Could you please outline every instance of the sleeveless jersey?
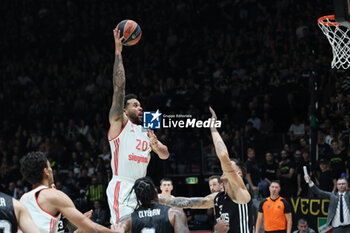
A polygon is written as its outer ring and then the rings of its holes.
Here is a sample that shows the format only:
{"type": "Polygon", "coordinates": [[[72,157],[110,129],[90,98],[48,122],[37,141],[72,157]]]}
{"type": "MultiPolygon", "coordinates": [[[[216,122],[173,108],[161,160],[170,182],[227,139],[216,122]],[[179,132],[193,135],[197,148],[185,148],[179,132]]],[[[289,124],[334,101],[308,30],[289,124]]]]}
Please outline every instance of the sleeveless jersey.
{"type": "Polygon", "coordinates": [[[49,187],[45,186],[40,186],[26,193],[21,197],[20,202],[24,204],[27,208],[30,213],[32,218],[34,222],[38,227],[41,233],[57,233],[58,231],[58,225],[60,218],[61,213],[56,216],[54,216],[49,213],[42,208],[39,204],[37,198],[39,193],[38,192],[49,187]]]}
{"type": "Polygon", "coordinates": [[[18,227],[17,219],[15,215],[15,211],[14,209],[12,197],[1,192],[0,193],[0,232],[7,233],[16,233],[17,231],[17,225],[18,227]]]}
{"type": "Polygon", "coordinates": [[[171,207],[159,204],[152,204],[151,208],[147,208],[141,207],[135,210],[131,215],[132,219],[132,233],[137,233],[141,232],[150,233],[174,233],[174,229],[169,220],[168,212],[171,207]]]}
{"type": "Polygon", "coordinates": [[[150,154],[151,148],[147,130],[143,129],[142,126],[134,124],[129,120],[127,120],[126,124],[118,135],[109,141],[111,150],[111,165],[114,178],[115,177],[120,177],[120,179],[126,178],[134,181],[139,178],[146,176],[147,169],[150,159],[150,154]]]}
{"type": "Polygon", "coordinates": [[[251,200],[248,204],[238,204],[232,201],[228,195],[224,192],[220,192],[214,197],[214,202],[215,214],[216,222],[220,221],[224,221],[229,223],[229,229],[228,233],[253,233],[254,217],[252,209],[253,208],[251,200]]]}

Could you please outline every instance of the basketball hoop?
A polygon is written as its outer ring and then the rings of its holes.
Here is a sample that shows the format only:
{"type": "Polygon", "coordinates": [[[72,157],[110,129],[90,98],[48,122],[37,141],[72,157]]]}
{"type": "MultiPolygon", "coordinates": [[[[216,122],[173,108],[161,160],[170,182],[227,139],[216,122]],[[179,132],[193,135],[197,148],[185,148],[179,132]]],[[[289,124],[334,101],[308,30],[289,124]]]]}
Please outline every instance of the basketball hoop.
{"type": "Polygon", "coordinates": [[[332,47],[333,59],[331,63],[331,67],[334,68],[341,69],[339,68],[348,69],[350,66],[350,32],[349,34],[350,29],[343,26],[335,21],[335,15],[329,15],[327,16],[323,16],[318,19],[318,25],[326,36],[328,40],[332,47]]]}

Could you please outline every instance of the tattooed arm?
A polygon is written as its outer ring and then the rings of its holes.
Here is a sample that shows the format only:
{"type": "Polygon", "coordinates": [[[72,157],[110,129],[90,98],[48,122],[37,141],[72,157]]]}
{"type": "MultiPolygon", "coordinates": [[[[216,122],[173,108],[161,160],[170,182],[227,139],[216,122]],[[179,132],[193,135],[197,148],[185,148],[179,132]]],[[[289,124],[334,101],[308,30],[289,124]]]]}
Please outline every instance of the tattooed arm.
{"type": "Polygon", "coordinates": [[[120,36],[120,32],[116,28],[113,32],[115,41],[115,59],[113,67],[113,90],[114,88],[113,96],[112,105],[110,109],[109,116],[110,127],[109,136],[108,134],[109,139],[113,138],[118,135],[122,128],[126,122],[126,117],[123,112],[124,108],[125,86],[125,73],[121,54],[123,45],[122,44],[120,36]]]}
{"type": "MultiPolygon", "coordinates": [[[[213,141],[216,153],[220,161],[221,167],[224,173],[225,177],[227,177],[229,184],[230,189],[225,190],[228,194],[232,200],[240,204],[248,203],[250,200],[250,195],[247,189],[241,176],[242,172],[236,164],[229,158],[228,151],[217,129],[214,126],[210,128],[213,141]]],[[[217,120],[217,117],[213,109],[210,106],[209,109],[212,115],[212,120],[217,120]]]]}
{"type": "Polygon", "coordinates": [[[174,207],[181,208],[201,209],[206,209],[215,207],[214,206],[214,200],[215,196],[219,193],[215,192],[205,197],[195,197],[191,198],[181,197],[169,198],[159,197],[159,203],[162,204],[174,207]]]}

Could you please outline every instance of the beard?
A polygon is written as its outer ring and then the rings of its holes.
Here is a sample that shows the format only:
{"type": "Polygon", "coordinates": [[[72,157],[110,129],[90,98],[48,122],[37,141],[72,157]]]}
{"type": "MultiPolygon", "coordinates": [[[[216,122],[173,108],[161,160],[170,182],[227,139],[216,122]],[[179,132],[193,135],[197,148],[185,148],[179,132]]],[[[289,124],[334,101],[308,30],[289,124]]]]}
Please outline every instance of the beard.
{"type": "Polygon", "coordinates": [[[136,115],[131,114],[131,115],[128,116],[128,117],[132,123],[139,125],[142,125],[142,119],[141,119],[136,115]]]}

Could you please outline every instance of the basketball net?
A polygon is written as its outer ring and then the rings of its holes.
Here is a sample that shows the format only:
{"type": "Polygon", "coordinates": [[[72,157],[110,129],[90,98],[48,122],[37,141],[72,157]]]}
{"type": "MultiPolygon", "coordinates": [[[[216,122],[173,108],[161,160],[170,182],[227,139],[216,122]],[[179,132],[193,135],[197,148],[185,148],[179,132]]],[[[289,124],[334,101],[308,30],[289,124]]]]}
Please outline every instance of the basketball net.
{"type": "Polygon", "coordinates": [[[331,63],[331,67],[334,68],[341,69],[339,68],[348,69],[350,66],[350,42],[349,33],[350,29],[343,26],[335,21],[334,15],[329,15],[327,16],[323,16],[318,19],[318,25],[326,36],[328,40],[332,47],[333,59],[331,63]]]}

